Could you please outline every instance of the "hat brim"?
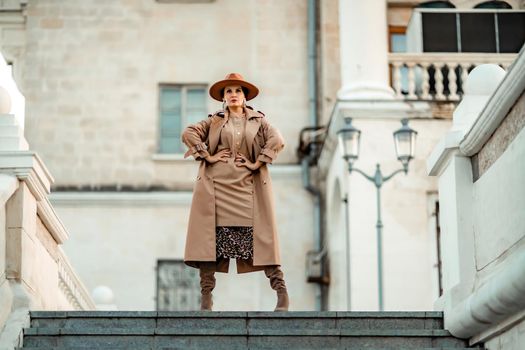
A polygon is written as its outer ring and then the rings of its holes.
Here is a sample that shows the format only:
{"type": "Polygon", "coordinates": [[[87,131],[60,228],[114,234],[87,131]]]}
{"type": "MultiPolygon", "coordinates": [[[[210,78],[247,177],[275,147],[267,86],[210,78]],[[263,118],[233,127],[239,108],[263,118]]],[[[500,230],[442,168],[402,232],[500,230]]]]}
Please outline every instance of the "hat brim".
{"type": "Polygon", "coordinates": [[[209,93],[212,98],[218,101],[222,102],[223,98],[222,94],[222,90],[229,85],[239,85],[245,88],[249,91],[245,96],[247,101],[252,99],[256,97],[259,93],[259,89],[254,85],[243,80],[231,79],[226,79],[217,82],[212,85],[209,90],[209,93]]]}

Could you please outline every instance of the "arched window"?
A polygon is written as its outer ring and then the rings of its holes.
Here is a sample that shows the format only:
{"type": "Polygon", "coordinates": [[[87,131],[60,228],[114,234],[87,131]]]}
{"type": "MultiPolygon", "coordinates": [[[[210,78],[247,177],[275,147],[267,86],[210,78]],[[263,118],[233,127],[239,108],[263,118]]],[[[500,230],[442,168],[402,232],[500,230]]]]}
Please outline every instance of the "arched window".
{"type": "Polygon", "coordinates": [[[504,1],[485,1],[474,6],[474,8],[481,9],[512,9],[511,5],[504,1]]]}
{"type": "Polygon", "coordinates": [[[455,6],[451,3],[448,1],[428,1],[418,5],[417,8],[455,8],[455,6]]]}

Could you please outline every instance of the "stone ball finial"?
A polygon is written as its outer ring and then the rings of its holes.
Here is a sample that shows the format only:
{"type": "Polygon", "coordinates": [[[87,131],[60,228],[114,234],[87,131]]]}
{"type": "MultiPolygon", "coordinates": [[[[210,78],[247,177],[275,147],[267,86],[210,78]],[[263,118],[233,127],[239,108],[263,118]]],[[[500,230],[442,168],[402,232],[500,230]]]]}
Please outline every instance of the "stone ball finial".
{"type": "Polygon", "coordinates": [[[483,64],[474,68],[469,74],[465,84],[465,95],[481,95],[488,96],[493,93],[505,75],[505,70],[496,64],[483,64]]]}
{"type": "Polygon", "coordinates": [[[453,123],[452,130],[466,133],[481,113],[487,102],[501,82],[506,74],[505,70],[495,64],[483,64],[474,68],[469,74],[465,84],[465,93],[460,103],[457,107],[453,114],[453,123]]]}
{"type": "Polygon", "coordinates": [[[9,114],[11,110],[12,103],[11,101],[11,97],[8,91],[8,90],[1,86],[0,87],[0,114],[9,114]]]}
{"type": "Polygon", "coordinates": [[[110,288],[106,286],[100,285],[95,288],[92,292],[93,299],[95,303],[96,304],[107,305],[114,304],[114,296],[113,292],[110,288]]]}

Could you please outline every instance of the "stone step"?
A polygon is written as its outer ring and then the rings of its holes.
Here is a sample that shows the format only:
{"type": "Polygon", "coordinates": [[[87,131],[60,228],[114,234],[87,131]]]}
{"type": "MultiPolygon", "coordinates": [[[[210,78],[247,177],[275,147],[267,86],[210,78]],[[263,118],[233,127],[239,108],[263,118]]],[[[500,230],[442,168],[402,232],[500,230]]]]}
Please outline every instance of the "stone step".
{"type": "Polygon", "coordinates": [[[121,328],[213,328],[222,329],[234,327],[274,329],[288,328],[339,329],[443,329],[442,313],[436,312],[385,312],[381,313],[367,312],[290,312],[284,313],[262,312],[104,312],[31,312],[31,327],[43,328],[47,327],[58,328],[89,328],[106,327],[121,328]]]}
{"type": "Polygon", "coordinates": [[[443,315],[439,312],[288,312],[284,313],[264,312],[119,312],[98,311],[94,312],[72,311],[68,312],[31,312],[31,328],[24,330],[24,350],[37,349],[131,349],[212,349],[216,350],[231,349],[346,349],[386,350],[403,349],[468,349],[467,341],[455,338],[443,328],[443,315]]]}
{"type": "Polygon", "coordinates": [[[23,341],[26,347],[60,347],[65,349],[73,347],[80,348],[99,349],[116,348],[127,349],[132,347],[139,348],[162,348],[171,347],[189,349],[236,349],[257,348],[288,349],[292,348],[311,349],[342,349],[396,348],[403,349],[434,348],[448,347],[453,349],[465,348],[465,344],[445,339],[434,338],[380,337],[363,337],[297,336],[254,336],[246,337],[224,336],[157,336],[153,337],[143,336],[93,336],[89,338],[76,336],[45,337],[31,338],[23,341]]]}
{"type": "MultiPolygon", "coordinates": [[[[158,348],[152,347],[106,347],[102,349],[107,350],[124,350],[122,349],[131,350],[176,350],[187,349],[184,347],[175,347],[166,346],[158,348]]],[[[22,348],[15,348],[15,350],[86,350],[86,347],[24,347],[22,348]]],[[[418,348],[413,348],[410,350],[472,350],[474,349],[479,350],[483,350],[483,348],[478,348],[436,347],[422,347],[418,348]]],[[[386,348],[382,347],[383,348],[364,348],[367,350],[405,350],[407,347],[390,347],[386,348]]],[[[327,347],[323,347],[322,350],[339,350],[343,349],[350,350],[355,350],[356,348],[347,347],[347,348],[336,347],[336,348],[327,347]]],[[[269,347],[259,347],[251,346],[243,349],[259,350],[257,349],[269,349],[269,347]]],[[[306,349],[303,347],[287,347],[286,350],[301,350],[306,349]]]]}
{"type": "Polygon", "coordinates": [[[155,334],[151,335],[133,333],[131,329],[129,334],[101,334],[87,331],[86,334],[63,332],[58,335],[37,335],[25,334],[24,339],[24,345],[30,347],[82,347],[102,349],[109,347],[145,347],[143,348],[178,346],[194,349],[208,347],[219,349],[244,348],[248,345],[258,347],[267,346],[278,348],[300,347],[306,349],[325,347],[339,348],[402,347],[409,349],[424,347],[441,347],[462,348],[466,347],[465,342],[442,333],[425,334],[393,332],[389,333],[383,332],[363,334],[359,333],[333,334],[324,334],[320,332],[313,334],[283,331],[278,333],[273,330],[256,334],[235,334],[235,332],[214,333],[208,334],[203,332],[155,334]]]}
{"type": "MultiPolygon", "coordinates": [[[[122,349],[131,350],[176,350],[187,349],[184,347],[175,347],[166,346],[158,348],[152,347],[106,347],[102,349],[107,350],[124,350],[122,349]]],[[[22,348],[15,348],[15,350],[86,350],[86,347],[24,347],[22,348]]],[[[436,347],[421,347],[417,348],[413,348],[410,350],[472,350],[474,349],[479,350],[483,350],[483,348],[478,348],[436,347]]],[[[389,347],[387,348],[383,347],[381,348],[364,348],[367,350],[405,350],[405,347],[389,347]]],[[[327,347],[323,347],[322,350],[339,350],[343,349],[350,350],[355,350],[356,348],[347,347],[347,348],[336,347],[336,348],[327,347]]],[[[257,349],[269,349],[269,347],[259,347],[251,346],[243,349],[259,350],[257,349]]],[[[287,347],[286,350],[300,350],[305,349],[304,347],[287,347]]]]}
{"type": "Polygon", "coordinates": [[[29,328],[24,330],[24,336],[59,336],[66,335],[89,336],[105,335],[116,336],[125,336],[130,335],[137,336],[148,335],[152,336],[159,335],[182,335],[199,336],[212,335],[245,336],[264,336],[268,335],[277,336],[369,336],[408,337],[452,337],[448,331],[442,330],[388,330],[356,329],[323,329],[283,328],[246,328],[242,327],[226,328],[212,328],[208,327],[204,328],[199,327],[189,328],[184,327],[176,328],[71,328],[67,329],[63,328],[47,328],[29,328]]]}

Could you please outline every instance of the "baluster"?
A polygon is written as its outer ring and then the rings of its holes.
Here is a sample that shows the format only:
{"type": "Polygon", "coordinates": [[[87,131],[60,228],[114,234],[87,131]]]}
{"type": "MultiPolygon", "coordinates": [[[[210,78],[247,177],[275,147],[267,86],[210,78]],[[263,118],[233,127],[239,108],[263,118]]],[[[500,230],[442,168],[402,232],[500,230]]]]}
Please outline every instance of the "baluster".
{"type": "Polygon", "coordinates": [[[443,93],[444,89],[443,80],[442,68],[444,64],[442,63],[436,63],[434,64],[435,68],[435,85],[436,93],[435,98],[438,100],[443,100],[445,99],[445,95],[443,93]]]}
{"type": "Polygon", "coordinates": [[[429,81],[429,75],[428,71],[429,67],[429,63],[421,63],[422,71],[421,95],[421,99],[430,99],[429,90],[430,86],[429,81]]]}
{"type": "Polygon", "coordinates": [[[395,63],[392,63],[393,67],[393,86],[395,93],[396,97],[400,99],[402,98],[401,75],[400,71],[401,63],[397,62],[393,62],[395,63]]]}
{"type": "Polygon", "coordinates": [[[459,97],[457,93],[457,78],[455,70],[455,64],[449,63],[448,65],[447,63],[448,69],[448,84],[450,93],[448,97],[450,101],[451,100],[459,100],[459,97]]]}
{"type": "Polygon", "coordinates": [[[408,94],[407,98],[410,99],[417,99],[417,95],[415,93],[415,86],[416,88],[415,81],[415,76],[414,71],[415,63],[411,62],[407,63],[408,75],[408,94]]]}
{"type": "Polygon", "coordinates": [[[464,63],[462,64],[461,65],[461,73],[460,78],[461,76],[461,83],[462,87],[463,95],[465,94],[465,87],[468,76],[468,70],[470,66],[470,64],[468,63],[464,63]]]}

